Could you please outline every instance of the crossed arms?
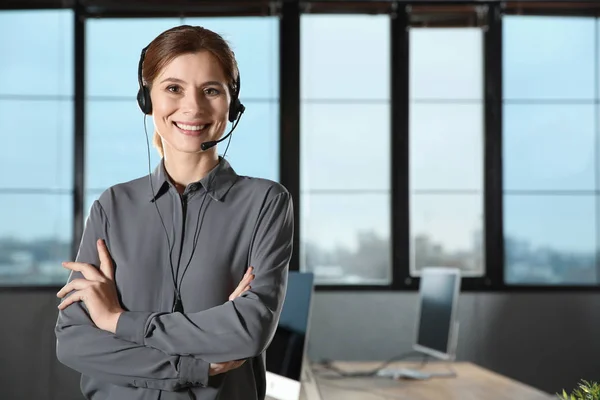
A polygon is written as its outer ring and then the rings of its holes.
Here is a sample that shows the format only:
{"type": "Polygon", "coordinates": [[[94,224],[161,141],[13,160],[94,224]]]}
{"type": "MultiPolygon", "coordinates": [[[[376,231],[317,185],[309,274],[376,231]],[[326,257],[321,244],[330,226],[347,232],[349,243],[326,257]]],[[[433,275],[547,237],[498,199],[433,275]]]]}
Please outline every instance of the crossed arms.
{"type": "Polygon", "coordinates": [[[57,357],[62,363],[83,374],[119,385],[174,391],[186,387],[207,385],[211,364],[233,362],[258,356],[267,348],[277,325],[285,294],[288,266],[292,250],[293,218],[291,198],[286,191],[273,197],[262,209],[255,229],[250,261],[254,268],[252,288],[225,304],[201,312],[184,314],[178,313],[132,312],[117,308],[110,300],[111,278],[109,269],[100,269],[102,251],[97,239],[104,239],[107,220],[100,203],[95,202],[88,218],[77,258],[67,285],[69,293],[60,309],[55,331],[57,339],[57,357]],[[85,277],[80,263],[93,265],[104,275],[105,281],[91,285],[85,277]],[[110,316],[116,313],[119,317],[111,321],[110,316]],[[105,304],[104,309],[97,304],[105,304]]]}

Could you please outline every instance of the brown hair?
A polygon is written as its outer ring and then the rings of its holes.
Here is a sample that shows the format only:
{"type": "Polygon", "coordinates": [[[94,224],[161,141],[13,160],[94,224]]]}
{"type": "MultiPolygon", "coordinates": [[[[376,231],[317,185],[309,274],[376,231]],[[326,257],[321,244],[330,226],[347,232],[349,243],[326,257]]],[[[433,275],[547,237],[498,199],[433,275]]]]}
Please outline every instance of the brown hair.
{"type": "MultiPolygon", "coordinates": [[[[211,53],[219,62],[227,79],[231,97],[238,91],[236,84],[239,73],[237,62],[234,53],[225,39],[215,32],[199,26],[181,25],[165,31],[155,38],[148,46],[142,68],[142,78],[145,86],[150,89],[153,81],[167,64],[180,55],[199,52],[205,50],[211,53]]],[[[153,138],[153,143],[162,158],[164,154],[161,139],[155,130],[153,138]]]]}

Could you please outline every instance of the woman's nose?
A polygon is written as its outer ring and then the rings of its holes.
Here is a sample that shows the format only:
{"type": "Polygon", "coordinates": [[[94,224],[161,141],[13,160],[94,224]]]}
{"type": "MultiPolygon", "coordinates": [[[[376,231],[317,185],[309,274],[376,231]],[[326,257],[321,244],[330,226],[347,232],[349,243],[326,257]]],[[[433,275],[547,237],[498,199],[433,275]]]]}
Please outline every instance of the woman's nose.
{"type": "Polygon", "coordinates": [[[194,92],[186,95],[183,100],[184,102],[184,111],[190,113],[201,113],[207,110],[207,100],[202,92],[194,92]]]}

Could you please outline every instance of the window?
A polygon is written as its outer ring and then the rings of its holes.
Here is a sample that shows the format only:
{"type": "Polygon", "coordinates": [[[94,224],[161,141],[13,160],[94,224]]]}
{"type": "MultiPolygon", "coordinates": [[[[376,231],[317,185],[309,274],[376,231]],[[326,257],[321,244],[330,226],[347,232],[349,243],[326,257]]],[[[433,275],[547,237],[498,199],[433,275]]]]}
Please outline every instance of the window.
{"type": "Polygon", "coordinates": [[[483,36],[480,28],[410,28],[410,56],[409,60],[410,76],[409,150],[410,158],[410,223],[411,275],[418,275],[420,269],[427,266],[449,266],[461,268],[464,276],[482,276],[485,272],[484,262],[483,167],[483,36]]]}
{"type": "MultiPolygon", "coordinates": [[[[86,79],[87,90],[86,109],[86,211],[92,202],[109,186],[147,175],[148,171],[148,153],[144,128],[144,117],[137,105],[135,98],[138,89],[137,72],[141,49],[163,31],[179,24],[200,25],[217,32],[227,40],[235,52],[241,74],[241,101],[246,105],[246,110],[232,136],[230,145],[226,156],[238,174],[255,176],[278,180],[279,155],[278,46],[278,21],[274,18],[234,18],[147,19],[89,20],[87,24],[86,79]]],[[[146,117],[148,140],[150,147],[150,169],[154,170],[159,161],[158,152],[152,147],[153,125],[151,117],[146,117]]],[[[228,140],[219,144],[219,153],[223,154],[228,140]]]]}
{"type": "Polygon", "coordinates": [[[32,285],[64,283],[69,273],[60,264],[69,259],[72,241],[73,209],[73,21],[73,15],[71,10],[50,10],[46,11],[0,11],[0,37],[12,39],[0,41],[0,130],[2,134],[3,150],[0,159],[0,170],[4,171],[0,178],[0,285],[32,285]],[[22,29],[23,26],[36,26],[35,30],[22,29]]]}
{"type": "Polygon", "coordinates": [[[317,284],[391,284],[390,218],[390,90],[389,17],[358,15],[301,15],[301,165],[301,270],[314,272],[317,284]]]}
{"type": "MultiPolygon", "coordinates": [[[[503,198],[504,281],[491,284],[556,286],[600,284],[600,195],[599,131],[600,125],[600,21],[593,17],[504,15],[502,33],[502,161],[503,192],[486,194],[503,198]]],[[[391,174],[390,85],[391,69],[390,17],[385,8],[371,10],[374,14],[333,14],[335,7],[318,5],[301,15],[300,184],[300,270],[314,272],[319,285],[396,287],[392,284],[391,219],[391,174]]],[[[410,276],[418,276],[422,267],[437,265],[460,267],[465,277],[492,277],[485,265],[484,162],[484,28],[489,18],[487,6],[450,6],[442,8],[414,5],[408,15],[409,67],[408,194],[410,276]]],[[[0,168],[11,172],[0,177],[0,285],[62,285],[69,274],[59,264],[70,257],[73,246],[74,136],[74,10],[66,8],[54,10],[0,11],[0,35],[12,39],[0,41],[0,131],[5,133],[0,168]],[[37,26],[35,33],[21,30],[21,26],[37,26]]],[[[188,18],[90,18],[86,21],[85,78],[85,212],[107,187],[147,175],[161,161],[151,142],[154,130],[152,117],[144,117],[136,103],[138,62],[141,49],[164,30],[181,24],[202,25],[223,35],[236,54],[242,76],[241,100],[247,108],[232,138],[226,154],[237,173],[279,181],[279,70],[279,16],[188,18]]],[[[227,140],[219,145],[221,155],[228,144],[227,140]]]]}
{"type": "Polygon", "coordinates": [[[505,281],[509,284],[578,285],[597,284],[598,196],[598,81],[594,72],[598,69],[597,22],[596,18],[523,16],[505,16],[504,20],[503,77],[504,82],[503,129],[505,267],[505,281]]]}

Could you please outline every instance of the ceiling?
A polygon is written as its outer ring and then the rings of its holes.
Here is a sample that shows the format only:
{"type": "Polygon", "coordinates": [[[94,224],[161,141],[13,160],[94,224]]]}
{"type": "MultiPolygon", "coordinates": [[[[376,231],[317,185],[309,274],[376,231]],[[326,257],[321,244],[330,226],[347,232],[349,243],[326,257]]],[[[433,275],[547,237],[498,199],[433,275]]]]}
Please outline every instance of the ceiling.
{"type": "Polygon", "coordinates": [[[483,1],[416,0],[409,2],[402,2],[390,0],[322,0],[318,1],[304,0],[282,0],[276,1],[260,0],[122,0],[0,0],[0,9],[29,9],[70,8],[79,7],[80,11],[90,17],[199,16],[227,16],[276,15],[280,12],[283,3],[297,3],[302,13],[362,13],[373,14],[392,13],[399,9],[406,8],[411,16],[411,22],[416,25],[458,24],[476,24],[487,4],[501,4],[505,13],[513,14],[560,15],[598,15],[600,11],[600,1],[538,1],[534,0],[508,1],[493,0],[483,1]]]}

